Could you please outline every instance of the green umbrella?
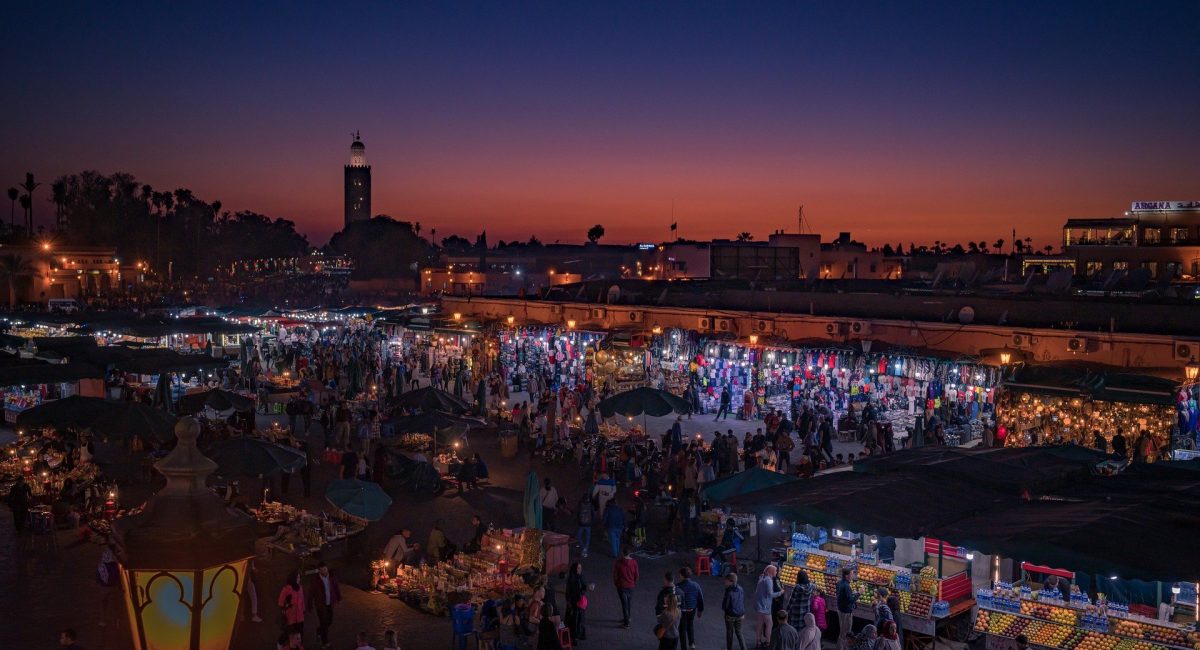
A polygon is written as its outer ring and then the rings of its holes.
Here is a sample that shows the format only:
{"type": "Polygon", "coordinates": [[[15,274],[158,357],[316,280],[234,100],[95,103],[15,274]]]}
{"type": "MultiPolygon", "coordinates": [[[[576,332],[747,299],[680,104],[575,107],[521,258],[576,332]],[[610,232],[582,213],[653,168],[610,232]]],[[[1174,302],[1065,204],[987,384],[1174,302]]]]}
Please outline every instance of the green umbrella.
{"type": "Polygon", "coordinates": [[[755,491],[798,480],[792,476],[758,467],[754,467],[749,469],[709,483],[705,484],[702,490],[703,496],[710,501],[720,502],[755,491]]]}
{"type": "Polygon", "coordinates": [[[690,409],[689,405],[681,398],[665,390],[646,387],[641,387],[614,395],[600,402],[598,406],[601,413],[604,417],[612,417],[615,413],[631,417],[639,415],[662,416],[672,412],[681,413],[688,413],[690,409]]]}
{"type": "Polygon", "coordinates": [[[96,419],[114,413],[119,407],[120,403],[96,397],[84,397],[76,395],[44,403],[21,412],[17,417],[17,428],[53,427],[58,428],[89,428],[96,419]]]}
{"type": "Polygon", "coordinates": [[[204,451],[206,455],[218,464],[218,474],[227,477],[247,477],[270,476],[284,472],[291,472],[304,466],[307,460],[303,452],[295,448],[278,444],[263,439],[238,436],[215,443],[204,451]]]}
{"type": "Polygon", "coordinates": [[[406,392],[396,399],[395,403],[402,407],[419,409],[425,412],[441,410],[456,414],[467,413],[470,409],[470,405],[460,398],[448,392],[432,387],[426,387],[413,391],[406,392]]]}
{"type": "Polygon", "coordinates": [[[538,529],[542,529],[542,501],[540,493],[541,487],[536,471],[530,471],[527,477],[526,487],[523,501],[524,505],[524,510],[525,524],[527,528],[538,529]]]}
{"type": "Polygon", "coordinates": [[[111,438],[127,438],[136,437],[147,440],[163,443],[172,439],[178,418],[160,409],[154,408],[138,402],[116,402],[119,406],[112,412],[96,419],[91,426],[92,430],[98,434],[111,438]]]}
{"type": "Polygon", "coordinates": [[[342,479],[331,482],[325,494],[327,500],[330,504],[351,516],[370,521],[376,521],[381,520],[392,503],[391,497],[377,483],[352,479],[342,479]]]}

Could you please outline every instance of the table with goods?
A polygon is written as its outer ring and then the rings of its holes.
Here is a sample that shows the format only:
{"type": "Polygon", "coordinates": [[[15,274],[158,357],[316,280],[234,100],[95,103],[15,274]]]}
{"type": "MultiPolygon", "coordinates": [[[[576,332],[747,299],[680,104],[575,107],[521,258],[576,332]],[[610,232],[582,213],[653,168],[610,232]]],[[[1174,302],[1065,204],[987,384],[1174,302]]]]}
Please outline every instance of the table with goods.
{"type": "Polygon", "coordinates": [[[852,590],[859,595],[855,618],[874,620],[873,599],[879,587],[896,588],[900,602],[899,623],[903,630],[929,637],[930,643],[938,628],[970,610],[974,603],[971,594],[970,576],[964,572],[938,579],[935,566],[927,566],[914,574],[909,568],[875,562],[870,554],[848,555],[820,548],[831,544],[818,545],[803,534],[797,533],[793,537],[780,578],[786,586],[795,586],[800,571],[806,572],[810,581],[823,593],[831,612],[836,608],[837,583],[841,578],[841,570],[848,567],[853,571],[852,590]]]}
{"type": "Polygon", "coordinates": [[[517,594],[530,595],[533,579],[542,573],[545,559],[543,530],[520,528],[515,529],[491,529],[484,535],[480,550],[474,553],[457,553],[451,559],[434,564],[400,565],[393,572],[391,563],[382,560],[372,563],[375,589],[430,614],[445,616],[454,605],[465,603],[479,604],[489,599],[505,599],[517,594]]]}
{"type": "Polygon", "coordinates": [[[297,556],[302,560],[315,557],[327,560],[345,555],[348,549],[349,541],[365,531],[366,522],[345,515],[335,516],[327,513],[313,514],[304,509],[278,502],[268,501],[252,512],[262,527],[275,527],[275,532],[266,542],[267,550],[297,556]]]}
{"type": "Polygon", "coordinates": [[[980,589],[976,594],[978,613],[974,627],[975,631],[986,635],[986,647],[991,650],[1008,650],[1015,647],[1015,637],[1024,634],[1032,645],[1059,650],[1193,650],[1200,647],[1200,635],[1192,626],[1148,618],[1130,612],[1128,605],[1109,601],[1100,593],[1094,601],[1073,587],[1068,600],[1050,596],[1028,586],[998,582],[990,589],[980,589]]]}

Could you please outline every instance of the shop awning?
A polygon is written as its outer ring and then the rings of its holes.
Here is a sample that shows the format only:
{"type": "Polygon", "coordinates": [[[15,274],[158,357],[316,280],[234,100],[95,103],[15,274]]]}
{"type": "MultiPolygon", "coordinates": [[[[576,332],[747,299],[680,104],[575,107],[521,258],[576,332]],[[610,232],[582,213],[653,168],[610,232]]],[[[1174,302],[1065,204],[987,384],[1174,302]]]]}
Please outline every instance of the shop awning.
{"type": "Polygon", "coordinates": [[[55,363],[25,364],[0,367],[0,386],[29,385],[70,382],[88,378],[98,379],[103,378],[104,374],[101,370],[90,364],[77,362],[59,364],[55,363]]]}
{"type": "Polygon", "coordinates": [[[705,484],[702,490],[702,496],[712,502],[723,502],[734,497],[741,496],[760,490],[800,480],[785,473],[777,472],[759,467],[752,468],[705,484]]]}
{"type": "Polygon", "coordinates": [[[229,359],[218,359],[205,354],[180,354],[171,350],[162,349],[138,350],[136,355],[129,359],[115,364],[119,370],[145,375],[152,375],[167,372],[185,372],[228,367],[229,359]]]}
{"type": "Polygon", "coordinates": [[[1093,474],[1095,453],[1084,448],[1046,448],[983,450],[917,449],[865,462],[861,471],[833,473],[759,491],[728,501],[734,509],[790,518],[799,522],[909,538],[932,536],[987,553],[1106,576],[1168,581],[1200,579],[1200,555],[1180,550],[1200,529],[1200,462],[1164,463],[1132,467],[1115,477],[1093,474]]]}

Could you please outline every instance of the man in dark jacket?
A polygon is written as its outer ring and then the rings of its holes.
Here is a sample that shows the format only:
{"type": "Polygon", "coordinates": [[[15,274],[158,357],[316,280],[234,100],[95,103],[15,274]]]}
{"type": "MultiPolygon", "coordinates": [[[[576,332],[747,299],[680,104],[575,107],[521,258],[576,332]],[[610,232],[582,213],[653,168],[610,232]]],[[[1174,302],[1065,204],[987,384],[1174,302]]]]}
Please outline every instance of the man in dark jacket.
{"type": "Polygon", "coordinates": [[[725,616],[726,642],[726,650],[732,650],[734,637],[737,640],[740,650],[745,650],[746,647],[741,628],[745,613],[744,604],[744,591],[741,586],[737,584],[737,573],[729,573],[725,579],[725,587],[722,604],[722,609],[725,616]]]}
{"type": "Polygon", "coordinates": [[[680,650],[688,650],[696,647],[696,637],[694,627],[695,618],[702,616],[704,608],[704,601],[702,588],[692,577],[692,569],[685,566],[679,570],[680,582],[676,585],[680,596],[679,606],[681,611],[681,617],[679,628],[680,650]]]}
{"type": "Polygon", "coordinates": [[[843,568],[841,572],[841,577],[837,584],[836,591],[836,604],[839,624],[838,635],[840,648],[845,646],[845,640],[852,631],[853,621],[853,613],[857,604],[858,596],[853,590],[851,583],[851,569],[843,568]]]}
{"type": "Polygon", "coordinates": [[[308,607],[311,609],[315,608],[318,618],[318,636],[322,644],[326,648],[330,647],[329,636],[329,628],[332,622],[334,606],[341,601],[340,587],[337,578],[333,576],[325,562],[319,562],[317,573],[309,583],[305,591],[308,599],[308,607]]]}
{"type": "Polygon", "coordinates": [[[661,614],[666,608],[666,600],[668,596],[679,596],[675,586],[672,573],[668,572],[664,576],[663,585],[656,598],[655,612],[656,616],[661,614]]]}

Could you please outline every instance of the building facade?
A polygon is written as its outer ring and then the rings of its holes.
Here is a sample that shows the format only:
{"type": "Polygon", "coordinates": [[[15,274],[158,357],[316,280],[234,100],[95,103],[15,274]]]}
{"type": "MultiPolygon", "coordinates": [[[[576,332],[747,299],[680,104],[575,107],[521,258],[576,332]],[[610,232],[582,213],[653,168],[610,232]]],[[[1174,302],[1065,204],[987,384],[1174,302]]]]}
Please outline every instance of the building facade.
{"type": "Polygon", "coordinates": [[[357,132],[354,141],[351,146],[351,161],[344,169],[344,194],[345,200],[344,225],[348,226],[353,222],[370,220],[371,216],[371,167],[366,163],[365,146],[362,142],[357,132]]]}
{"type": "Polygon", "coordinates": [[[1063,227],[1064,255],[1074,260],[1075,274],[1090,277],[1142,269],[1152,278],[1159,281],[1200,280],[1200,201],[1138,201],[1121,218],[1069,219],[1063,227]]]}

